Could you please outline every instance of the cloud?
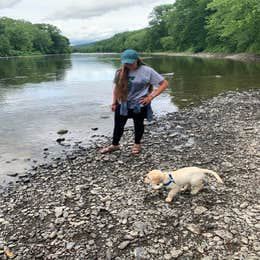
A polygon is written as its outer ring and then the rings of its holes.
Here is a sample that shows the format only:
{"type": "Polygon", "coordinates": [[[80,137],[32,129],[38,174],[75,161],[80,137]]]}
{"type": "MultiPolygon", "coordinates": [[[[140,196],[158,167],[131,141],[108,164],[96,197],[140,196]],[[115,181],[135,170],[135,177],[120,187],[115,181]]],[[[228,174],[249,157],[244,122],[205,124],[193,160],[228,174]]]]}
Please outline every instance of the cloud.
{"type": "Polygon", "coordinates": [[[0,16],[6,16],[15,19],[23,19],[35,23],[46,23],[55,25],[60,29],[63,35],[69,38],[72,44],[78,42],[90,42],[100,40],[111,37],[116,33],[140,29],[148,26],[148,17],[154,7],[160,5],[174,2],[174,0],[112,0],[65,0],[61,1],[49,0],[40,1],[32,0],[0,0],[0,16]]]}
{"type": "Polygon", "coordinates": [[[65,36],[69,38],[72,44],[79,42],[91,42],[108,38],[112,36],[116,33],[144,28],[149,24],[147,18],[148,14],[152,9],[148,7],[140,7],[134,6],[132,7],[126,8],[119,11],[112,11],[109,13],[97,17],[93,17],[89,19],[68,19],[65,24],[62,20],[55,21],[54,23],[57,27],[61,29],[65,36]]]}
{"type": "Polygon", "coordinates": [[[158,2],[158,0],[124,0],[104,1],[88,0],[87,2],[79,1],[74,1],[72,5],[66,7],[54,13],[46,19],[54,20],[75,19],[88,19],[94,17],[101,16],[110,12],[116,11],[130,7],[137,6],[144,6],[158,2]]]}
{"type": "Polygon", "coordinates": [[[23,0],[0,0],[0,9],[8,8],[15,5],[16,4],[22,1],[23,0]]]}

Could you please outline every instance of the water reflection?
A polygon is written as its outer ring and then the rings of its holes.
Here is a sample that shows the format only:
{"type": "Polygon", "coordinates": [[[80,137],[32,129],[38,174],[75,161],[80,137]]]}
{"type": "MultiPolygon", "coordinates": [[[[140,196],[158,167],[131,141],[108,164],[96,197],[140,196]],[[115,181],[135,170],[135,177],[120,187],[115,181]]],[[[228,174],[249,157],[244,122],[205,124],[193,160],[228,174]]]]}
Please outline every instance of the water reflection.
{"type": "Polygon", "coordinates": [[[114,76],[117,65],[115,65],[114,60],[119,60],[118,55],[112,55],[90,54],[73,54],[71,58],[72,69],[67,74],[65,80],[67,82],[98,82],[102,81],[107,80],[111,81],[112,86],[112,80],[114,76]]]}
{"type": "MultiPolygon", "coordinates": [[[[160,73],[174,73],[174,76],[165,76],[169,82],[171,87],[167,90],[171,97],[172,103],[181,108],[191,104],[197,105],[203,100],[213,97],[224,91],[244,90],[260,88],[260,64],[253,62],[246,62],[224,59],[206,59],[190,57],[182,57],[150,55],[141,55],[142,60],[148,65],[152,67],[160,73]]],[[[98,55],[98,59],[103,62],[109,63],[117,69],[120,65],[120,57],[117,53],[109,56],[100,54],[98,55]]]]}
{"type": "Polygon", "coordinates": [[[187,57],[176,57],[154,56],[148,60],[149,64],[162,73],[174,72],[174,77],[168,77],[171,87],[169,92],[172,97],[172,102],[176,104],[179,107],[183,107],[192,103],[197,104],[202,100],[213,97],[222,92],[233,90],[242,90],[260,88],[260,63],[242,62],[225,59],[206,59],[187,57]]]}
{"type": "Polygon", "coordinates": [[[26,57],[17,57],[6,59],[0,59],[0,102],[4,102],[6,94],[10,92],[12,89],[19,88],[23,88],[26,84],[31,83],[38,84],[36,83],[64,80],[66,70],[71,67],[71,61],[69,55],[60,55],[58,56],[48,56],[26,57]]]}
{"type": "Polygon", "coordinates": [[[61,80],[64,78],[65,70],[71,67],[71,61],[68,55],[63,55],[55,56],[49,56],[27,57],[23,57],[4,59],[0,59],[0,89],[4,87],[11,86],[21,86],[26,83],[39,83],[45,81],[57,80],[61,80]]]}

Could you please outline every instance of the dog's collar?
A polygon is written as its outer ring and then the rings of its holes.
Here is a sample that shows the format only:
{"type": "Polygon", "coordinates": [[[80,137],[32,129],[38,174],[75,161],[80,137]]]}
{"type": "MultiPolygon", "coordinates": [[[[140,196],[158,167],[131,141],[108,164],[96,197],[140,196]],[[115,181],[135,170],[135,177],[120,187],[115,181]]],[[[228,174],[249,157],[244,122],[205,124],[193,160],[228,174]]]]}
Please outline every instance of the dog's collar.
{"type": "Polygon", "coordinates": [[[164,186],[167,186],[171,184],[171,183],[175,183],[175,182],[172,175],[170,174],[168,174],[169,178],[170,178],[168,182],[167,183],[163,183],[164,186]]]}

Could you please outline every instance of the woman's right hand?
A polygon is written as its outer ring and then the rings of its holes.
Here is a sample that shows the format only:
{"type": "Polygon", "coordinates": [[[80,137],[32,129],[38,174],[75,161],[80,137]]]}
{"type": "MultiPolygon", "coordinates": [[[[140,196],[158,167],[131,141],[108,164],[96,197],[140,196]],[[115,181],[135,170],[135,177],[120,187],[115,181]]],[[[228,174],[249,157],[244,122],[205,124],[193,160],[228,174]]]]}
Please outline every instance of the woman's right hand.
{"type": "Polygon", "coordinates": [[[116,104],[114,102],[111,106],[112,113],[113,112],[115,112],[116,106],[116,104]]]}

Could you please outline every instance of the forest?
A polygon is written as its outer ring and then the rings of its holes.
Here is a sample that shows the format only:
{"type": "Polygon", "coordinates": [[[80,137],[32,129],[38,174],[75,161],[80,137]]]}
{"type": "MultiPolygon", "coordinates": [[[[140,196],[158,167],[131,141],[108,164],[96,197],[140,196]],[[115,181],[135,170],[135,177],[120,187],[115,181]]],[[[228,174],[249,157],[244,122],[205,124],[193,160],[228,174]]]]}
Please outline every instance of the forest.
{"type": "Polygon", "coordinates": [[[162,5],[155,7],[149,17],[149,26],[144,29],[116,34],[111,38],[87,45],[79,46],[73,46],[72,52],[120,52],[125,49],[132,48],[142,52],[212,52],[235,53],[243,52],[254,53],[260,53],[260,0],[177,0],[172,4],[162,5]]]}
{"type": "Polygon", "coordinates": [[[22,20],[15,20],[10,18],[4,17],[0,17],[0,56],[4,57],[7,56],[32,55],[39,54],[52,54],[69,53],[71,50],[69,44],[69,40],[65,37],[61,35],[60,30],[56,27],[52,25],[48,24],[33,24],[29,22],[22,20]]]}

